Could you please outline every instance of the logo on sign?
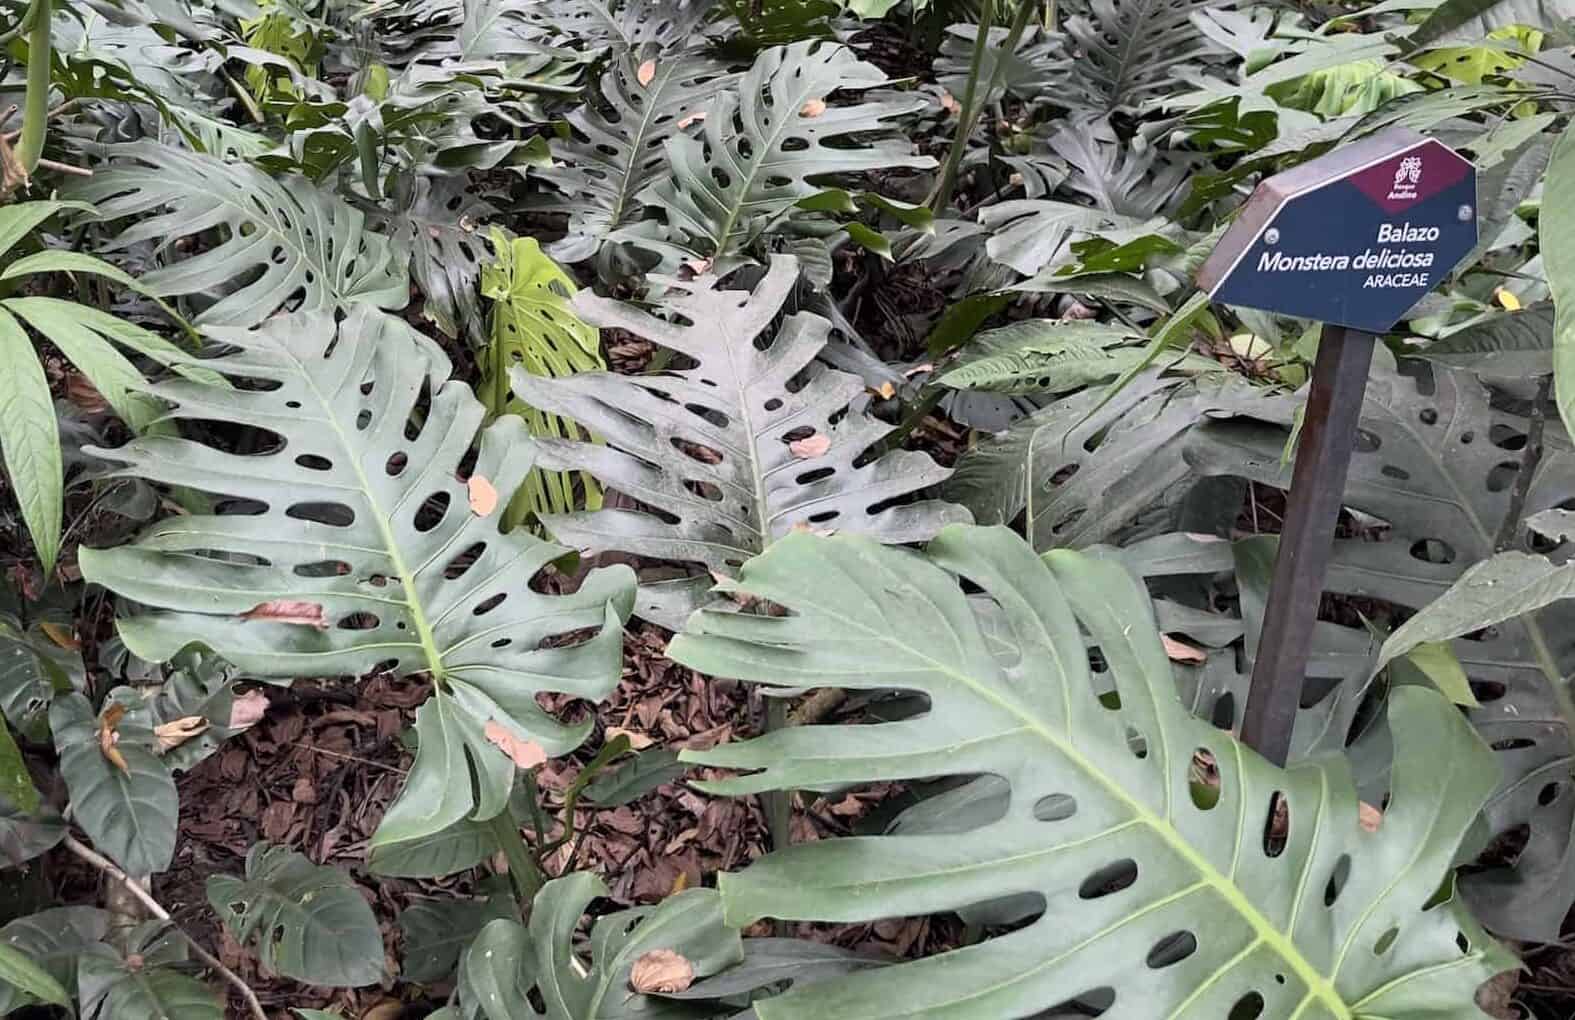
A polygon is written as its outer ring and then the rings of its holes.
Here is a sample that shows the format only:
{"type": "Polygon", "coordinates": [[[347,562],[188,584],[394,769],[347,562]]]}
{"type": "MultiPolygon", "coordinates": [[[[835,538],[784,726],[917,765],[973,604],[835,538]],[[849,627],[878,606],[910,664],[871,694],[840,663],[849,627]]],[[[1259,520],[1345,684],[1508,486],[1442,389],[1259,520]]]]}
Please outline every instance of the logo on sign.
{"type": "Polygon", "coordinates": [[[1412,155],[1403,158],[1394,174],[1393,184],[1386,198],[1391,201],[1408,201],[1418,197],[1418,189],[1422,175],[1422,159],[1420,155],[1412,155]]]}

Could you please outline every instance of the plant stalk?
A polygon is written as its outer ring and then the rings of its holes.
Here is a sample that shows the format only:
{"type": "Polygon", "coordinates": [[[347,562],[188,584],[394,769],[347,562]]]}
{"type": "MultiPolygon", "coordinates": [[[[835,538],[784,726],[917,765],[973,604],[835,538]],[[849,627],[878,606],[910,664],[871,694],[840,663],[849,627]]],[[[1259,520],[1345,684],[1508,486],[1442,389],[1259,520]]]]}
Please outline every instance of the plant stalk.
{"type": "Polygon", "coordinates": [[[20,142],[17,152],[17,159],[25,173],[31,176],[41,160],[46,135],[51,85],[51,35],[52,17],[51,0],[36,0],[36,6],[30,9],[31,23],[28,29],[28,53],[26,86],[20,142]]]}
{"type": "Polygon", "coordinates": [[[536,895],[545,883],[545,877],[525,843],[509,809],[505,808],[486,823],[496,842],[505,857],[518,904],[522,913],[528,911],[536,895]]]}

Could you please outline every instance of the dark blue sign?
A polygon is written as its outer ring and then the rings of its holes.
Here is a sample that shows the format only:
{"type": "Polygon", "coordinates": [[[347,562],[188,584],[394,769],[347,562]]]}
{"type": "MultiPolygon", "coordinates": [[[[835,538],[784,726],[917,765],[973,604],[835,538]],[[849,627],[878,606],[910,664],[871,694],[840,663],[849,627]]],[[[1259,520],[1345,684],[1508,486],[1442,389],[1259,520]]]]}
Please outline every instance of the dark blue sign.
{"type": "Polygon", "coordinates": [[[1442,143],[1405,129],[1393,129],[1310,161],[1261,183],[1199,272],[1198,284],[1218,303],[1265,310],[1376,333],[1388,331],[1477,244],[1476,175],[1471,163],[1442,143]]]}

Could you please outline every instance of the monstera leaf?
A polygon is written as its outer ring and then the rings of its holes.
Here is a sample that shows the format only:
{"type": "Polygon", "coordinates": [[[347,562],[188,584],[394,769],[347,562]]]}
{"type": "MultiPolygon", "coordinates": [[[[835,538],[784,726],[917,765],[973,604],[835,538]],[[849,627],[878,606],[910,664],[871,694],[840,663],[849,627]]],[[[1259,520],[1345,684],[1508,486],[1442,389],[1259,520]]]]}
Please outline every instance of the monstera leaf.
{"type": "Polygon", "coordinates": [[[1261,399],[1253,388],[1233,376],[1220,375],[1189,382],[1170,377],[1164,369],[1151,369],[1137,375],[1106,403],[1104,388],[1083,391],[1050,404],[964,452],[942,490],[944,496],[967,507],[978,522],[1008,524],[1025,513],[1025,532],[1034,548],[1077,547],[1111,540],[1133,525],[1162,513],[1191,486],[1194,473],[1182,457],[1187,433],[1210,413],[1254,406],[1261,399]]]}
{"type": "MultiPolygon", "coordinates": [[[[965,514],[957,508],[931,502],[891,505],[948,475],[925,454],[896,450],[865,464],[862,455],[891,429],[860,406],[863,384],[857,377],[816,364],[831,329],[827,321],[808,312],[789,315],[763,351],[756,340],[775,320],[798,279],[795,259],[775,255],[754,293],[724,290],[714,275],[688,281],[660,278],[673,289],[664,309],[681,320],[664,321],[633,307],[582,292],[574,305],[583,319],[596,325],[625,329],[695,361],[695,367],[636,377],[592,372],[549,381],[515,369],[513,391],[530,404],[575,419],[604,439],[607,446],[542,439],[543,467],[587,470],[605,484],[655,510],[609,509],[548,517],[545,524],[560,541],[589,550],[617,550],[701,565],[714,574],[733,575],[743,562],[795,528],[853,530],[893,542],[917,541],[965,514]]],[[[702,599],[709,580],[704,575],[643,588],[638,613],[673,627],[702,599]]]]}
{"type": "Polygon", "coordinates": [[[837,90],[871,90],[888,83],[884,74],[839,44],[810,41],[764,50],[734,87],[719,93],[706,104],[698,138],[679,133],[665,141],[668,173],[641,193],[642,200],[663,210],[671,241],[701,258],[721,259],[738,253],[801,200],[822,190],[811,181],[825,176],[899,168],[925,169],[936,165],[932,157],[912,155],[910,141],[891,132],[889,121],[924,108],[924,99],[870,98],[853,105],[831,105],[827,102],[837,90]]]}
{"type": "Polygon", "coordinates": [[[738,79],[724,64],[696,53],[682,51],[665,53],[655,46],[620,53],[610,62],[588,102],[566,115],[574,135],[552,142],[554,165],[531,171],[560,193],[555,207],[569,212],[569,235],[550,250],[569,263],[594,255],[611,231],[640,221],[645,205],[637,196],[671,170],[664,147],[669,140],[699,124],[707,115],[706,101],[738,79]]]}
{"type": "Polygon", "coordinates": [[[1192,71],[1213,48],[1191,16],[1225,5],[1215,0],[1139,0],[1130,3],[1113,0],[1087,0],[1080,13],[1068,18],[1064,28],[1077,50],[1065,83],[1046,98],[1088,116],[1135,111],[1178,90],[1187,72],[1192,71]]]}
{"type": "MultiPolygon", "coordinates": [[[[982,390],[1011,395],[1036,392],[1061,393],[1082,388],[1141,365],[1148,337],[1130,327],[1087,320],[1059,320],[1029,319],[979,334],[956,361],[937,380],[947,387],[965,390],[982,390]]],[[[1180,363],[1192,371],[1217,371],[1219,363],[1188,354],[1180,363]]]]}
{"type": "MultiPolygon", "coordinates": [[[[1388,524],[1375,536],[1337,539],[1325,589],[1411,612],[1431,605],[1471,568],[1493,556],[1516,502],[1517,477],[1533,426],[1528,419],[1490,405],[1488,391],[1472,376],[1436,366],[1419,378],[1400,373],[1391,355],[1381,348],[1376,354],[1343,503],[1388,524]]],[[[1495,834],[1529,824],[1531,841],[1515,861],[1466,876],[1463,888],[1484,921],[1498,931],[1530,939],[1554,937],[1575,893],[1575,789],[1568,719],[1562,713],[1560,687],[1575,665],[1575,605],[1558,603],[1451,643],[1480,705],[1466,714],[1492,744],[1506,780],[1488,803],[1486,818],[1495,834]]],[[[1255,413],[1272,421],[1242,419],[1209,423],[1190,436],[1185,459],[1202,474],[1237,476],[1286,489],[1292,469],[1282,461],[1293,409],[1262,404],[1255,413]]],[[[1575,450],[1549,432],[1534,474],[1525,483],[1522,516],[1546,510],[1575,498],[1575,450]]],[[[1511,520],[1506,534],[1524,540],[1522,521],[1511,520]]]]}
{"type": "Polygon", "coordinates": [[[1397,741],[1390,802],[1377,832],[1362,829],[1346,763],[1336,756],[1283,771],[1182,707],[1143,591],[1121,565],[1062,550],[1039,557],[1005,528],[952,527],[919,556],[853,536],[789,535],[724,588],[780,608],[778,616],[704,610],[669,647],[673,658],[706,674],[798,688],[903,688],[927,697],[927,711],[899,722],[798,727],[683,757],[709,766],[756,771],[707,785],[718,794],[987,773],[1004,779],[1011,792],[1006,811],[963,831],[934,835],[856,837],[795,845],[719,881],[727,921],[742,925],[762,917],[849,922],[963,908],[1011,890],[1035,894],[1044,913],[1009,934],[934,957],[789,991],[755,1005],[761,1019],[1053,1015],[1061,1004],[1135,1016],[1251,1016],[1266,1020],[1315,1017],[1471,1016],[1476,985],[1515,962],[1447,891],[1453,855],[1496,779],[1492,756],[1443,697],[1421,687],[1398,691],[1390,721],[1397,741]],[[1080,627],[1087,631],[1109,673],[1117,697],[1098,697],[1080,627]],[[1214,789],[1188,782],[1200,750],[1218,762],[1214,789]]]}
{"type": "Polygon", "coordinates": [[[254,942],[261,965],[274,972],[312,985],[355,986],[377,982],[384,971],[382,936],[372,910],[349,876],[335,867],[315,864],[289,848],[258,843],[247,854],[244,879],[218,874],[207,879],[207,896],[212,907],[239,942],[254,942]]]}
{"type": "MultiPolygon", "coordinates": [[[[481,270],[482,293],[493,301],[490,343],[484,359],[478,393],[490,414],[514,413],[523,417],[533,436],[575,439],[580,432],[574,421],[549,414],[513,396],[510,386],[510,371],[516,367],[534,376],[556,378],[606,368],[600,355],[598,330],[577,318],[569,304],[577,289],[568,274],[542,251],[534,238],[507,239],[495,229],[492,240],[496,261],[481,270]]],[[[511,525],[531,514],[566,513],[576,508],[575,475],[533,469],[511,503],[507,522],[511,525]]],[[[595,510],[601,506],[601,490],[589,474],[578,475],[586,509],[595,510]]]]}
{"type": "Polygon", "coordinates": [[[591,572],[573,595],[551,595],[532,589],[532,578],[567,552],[518,529],[502,534],[500,511],[533,465],[535,451],[519,418],[505,417],[478,432],[484,411],[436,345],[393,318],[359,304],[339,323],[321,312],[276,318],[257,331],[226,330],[213,333],[234,352],[203,363],[221,372],[273,387],[227,390],[182,380],[154,388],[176,419],[219,421],[265,431],[273,448],[249,456],[173,436],[148,437],[96,455],[124,465],[122,473],[221,494],[220,514],[178,517],[156,524],[130,546],[81,552],[84,575],[153,611],[122,618],[118,628],[128,648],[144,658],[163,662],[196,641],[253,677],[361,674],[380,667],[433,677],[433,696],[417,712],[419,748],[405,791],[384,817],[375,845],[418,839],[469,816],[484,821],[502,811],[515,768],[499,746],[534,741],[554,755],[576,747],[590,726],[559,724],[535,702],[537,692],[556,691],[596,700],[618,681],[621,624],[629,609],[633,577],[622,567],[591,572]],[[456,477],[476,441],[480,450],[464,481],[456,477]]]}
{"type": "Polygon", "coordinates": [[[385,308],[402,308],[408,299],[408,281],[402,262],[387,239],[366,229],[364,216],[341,199],[299,178],[273,178],[244,162],[236,163],[143,140],[110,149],[112,162],[69,190],[72,196],[96,203],[105,220],[139,217],[116,237],[111,248],[123,248],[152,239],[171,249],[177,240],[219,230],[219,241],[144,275],[140,282],[160,298],[196,294],[212,301],[196,318],[198,324],[243,327],[259,324],[280,310],[325,311],[359,302],[385,308]]]}
{"type": "Polygon", "coordinates": [[[1179,158],[1140,139],[1119,140],[1107,118],[1073,127],[1058,127],[1048,136],[1047,145],[1072,169],[1065,185],[1089,199],[1095,207],[1120,215],[1143,219],[1165,212],[1176,204],[1187,182],[1198,168],[1198,163],[1179,158]]]}

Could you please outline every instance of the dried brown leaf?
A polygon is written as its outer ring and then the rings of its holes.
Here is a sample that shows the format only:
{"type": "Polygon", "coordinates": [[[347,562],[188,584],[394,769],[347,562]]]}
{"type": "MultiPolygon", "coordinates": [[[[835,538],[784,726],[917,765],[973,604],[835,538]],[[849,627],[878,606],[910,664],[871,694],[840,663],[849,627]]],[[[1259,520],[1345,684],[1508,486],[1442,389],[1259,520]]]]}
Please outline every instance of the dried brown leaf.
{"type": "Polygon", "coordinates": [[[548,759],[545,751],[538,743],[518,738],[508,729],[494,720],[488,720],[485,724],[483,730],[485,738],[503,751],[519,768],[528,769],[542,764],[548,759]]]}
{"type": "Polygon", "coordinates": [[[1378,808],[1366,802],[1359,802],[1358,822],[1361,828],[1368,832],[1376,832],[1382,824],[1383,814],[1378,808]]]}
{"type": "Polygon", "coordinates": [[[806,102],[801,108],[799,112],[802,117],[809,118],[816,118],[822,115],[827,108],[826,102],[820,98],[815,98],[806,102]]]}
{"type": "Polygon", "coordinates": [[[813,459],[824,455],[830,449],[831,441],[829,437],[823,433],[816,433],[805,438],[789,442],[789,449],[795,456],[801,459],[813,459]]]}
{"type": "Polygon", "coordinates": [[[665,949],[651,950],[637,958],[630,971],[630,988],[639,994],[680,992],[689,988],[695,977],[694,968],[690,961],[675,951],[665,949]]]}
{"type": "Polygon", "coordinates": [[[124,757],[115,745],[119,738],[117,726],[126,713],[125,705],[113,701],[102,713],[98,722],[97,738],[102,753],[107,760],[124,774],[130,775],[129,766],[124,757]]]}
{"type": "Polygon", "coordinates": [[[1162,645],[1167,655],[1172,661],[1193,664],[1200,664],[1206,661],[1206,653],[1201,649],[1166,635],[1161,635],[1162,645]]]}
{"type": "Polygon", "coordinates": [[[272,600],[257,605],[242,614],[241,618],[251,620],[264,620],[313,627],[323,630],[328,629],[328,623],[324,616],[323,605],[314,602],[298,600],[272,600]]]}
{"type": "Polygon", "coordinates": [[[704,121],[707,115],[707,111],[702,110],[690,114],[680,119],[677,123],[677,128],[682,129],[688,128],[692,124],[704,121]]]}
{"type": "Polygon", "coordinates": [[[639,65],[636,76],[639,84],[643,87],[649,86],[654,79],[656,68],[656,61],[653,59],[648,59],[639,65]]]}
{"type": "Polygon", "coordinates": [[[40,623],[39,627],[51,642],[63,649],[70,651],[75,651],[81,649],[81,644],[75,635],[72,627],[45,621],[40,623]]]}
{"type": "Polygon", "coordinates": [[[605,734],[609,741],[619,736],[623,736],[628,739],[630,747],[635,750],[641,750],[651,746],[654,742],[653,738],[645,734],[621,727],[608,727],[605,734]]]}
{"type": "Polygon", "coordinates": [[[158,753],[162,754],[177,747],[206,730],[209,722],[201,716],[192,715],[173,720],[154,727],[158,753]]]}
{"type": "Polygon", "coordinates": [[[467,482],[468,495],[470,508],[474,513],[483,518],[491,515],[497,507],[499,500],[498,492],[490,480],[480,475],[471,475],[467,482]]]}
{"type": "Polygon", "coordinates": [[[268,697],[259,690],[250,690],[235,697],[232,702],[228,728],[238,731],[247,729],[262,719],[269,705],[268,697]]]}

